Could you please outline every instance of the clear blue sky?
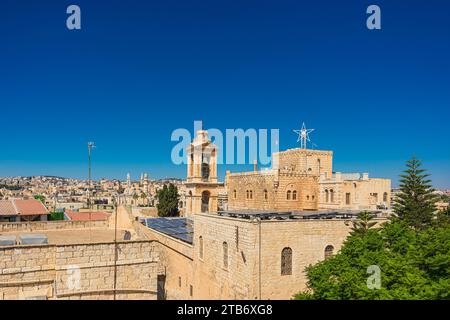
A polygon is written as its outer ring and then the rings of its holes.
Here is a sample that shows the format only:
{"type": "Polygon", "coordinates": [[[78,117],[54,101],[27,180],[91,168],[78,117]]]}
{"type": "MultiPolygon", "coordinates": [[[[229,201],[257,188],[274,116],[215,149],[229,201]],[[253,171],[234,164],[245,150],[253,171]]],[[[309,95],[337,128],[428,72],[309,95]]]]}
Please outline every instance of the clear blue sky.
{"type": "Polygon", "coordinates": [[[434,0],[383,1],[215,0],[106,1],[62,0],[30,1],[4,0],[0,5],[0,92],[1,126],[0,176],[47,174],[86,178],[87,141],[94,140],[98,146],[93,157],[93,177],[125,178],[127,171],[135,178],[144,170],[152,177],[185,176],[185,167],[171,164],[170,153],[175,143],[170,140],[172,130],[183,127],[193,131],[193,120],[203,120],[205,128],[280,128],[281,149],[297,146],[294,130],[303,122],[316,130],[311,137],[320,149],[332,149],[335,153],[334,170],[339,171],[369,171],[371,176],[392,178],[395,185],[405,161],[414,154],[425,162],[437,187],[450,187],[450,145],[449,141],[450,91],[450,2],[434,0]],[[370,31],[365,27],[366,9],[369,4],[378,4],[382,11],[382,31],[370,31]],[[66,9],[69,4],[80,5],[82,13],[82,31],[69,31],[66,27],[66,9]]]}

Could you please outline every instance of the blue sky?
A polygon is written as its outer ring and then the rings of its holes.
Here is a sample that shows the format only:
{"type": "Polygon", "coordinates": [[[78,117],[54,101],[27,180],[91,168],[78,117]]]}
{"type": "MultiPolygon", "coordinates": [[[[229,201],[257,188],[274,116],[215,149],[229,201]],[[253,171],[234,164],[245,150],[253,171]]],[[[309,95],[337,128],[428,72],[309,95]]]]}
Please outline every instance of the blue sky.
{"type": "MultiPolygon", "coordinates": [[[[125,178],[127,171],[136,179],[145,170],[152,177],[185,176],[185,167],[171,164],[170,152],[175,143],[170,140],[172,131],[177,128],[193,129],[193,120],[203,120],[205,128],[280,128],[280,149],[296,147],[296,136],[292,131],[304,122],[317,130],[310,136],[319,149],[334,150],[334,170],[339,171],[369,171],[372,177],[390,177],[395,184],[405,161],[414,154],[425,162],[437,187],[450,188],[450,148],[448,128],[450,112],[450,2],[434,0],[384,1],[297,1],[234,0],[95,1],[73,0],[24,1],[2,0],[0,15],[0,103],[2,122],[2,147],[0,153],[0,176],[47,174],[86,178],[87,142],[93,140],[98,146],[93,155],[93,177],[125,178]],[[366,7],[371,4],[380,5],[382,14],[382,30],[371,31],[366,28],[366,7]],[[65,27],[68,4],[79,4],[82,14],[82,30],[70,31],[65,27]]],[[[236,170],[248,169],[244,166],[230,168],[236,170]]]]}

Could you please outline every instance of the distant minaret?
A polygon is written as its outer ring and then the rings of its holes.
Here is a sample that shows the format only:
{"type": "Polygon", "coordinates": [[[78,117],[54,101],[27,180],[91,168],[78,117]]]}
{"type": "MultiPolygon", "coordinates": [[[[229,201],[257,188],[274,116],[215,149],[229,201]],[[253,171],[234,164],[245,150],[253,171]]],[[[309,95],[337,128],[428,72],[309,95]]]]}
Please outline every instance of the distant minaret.
{"type": "Polygon", "coordinates": [[[143,172],[142,174],[141,172],[140,181],[140,186],[143,186],[144,176],[143,172]]]}
{"type": "Polygon", "coordinates": [[[130,189],[131,185],[131,178],[130,173],[127,173],[127,188],[130,189]]]}
{"type": "Polygon", "coordinates": [[[144,186],[144,193],[148,195],[149,193],[149,186],[148,175],[146,172],[144,175],[144,182],[143,180],[144,186]]]}

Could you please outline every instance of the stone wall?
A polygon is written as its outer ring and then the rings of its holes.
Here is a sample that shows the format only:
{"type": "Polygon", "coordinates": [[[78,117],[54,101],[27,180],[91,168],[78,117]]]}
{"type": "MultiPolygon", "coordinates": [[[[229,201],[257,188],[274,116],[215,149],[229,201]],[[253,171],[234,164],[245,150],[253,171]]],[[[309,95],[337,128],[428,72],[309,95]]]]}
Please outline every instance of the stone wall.
{"type": "Polygon", "coordinates": [[[194,225],[195,232],[193,261],[195,273],[194,278],[194,299],[201,299],[271,299],[290,299],[296,293],[306,289],[306,276],[304,272],[305,267],[315,263],[325,258],[325,246],[332,245],[334,254],[339,251],[352,226],[351,221],[337,220],[278,220],[262,221],[260,224],[256,221],[224,217],[210,214],[200,214],[195,216],[194,225]],[[281,275],[281,253],[284,248],[292,248],[292,275],[281,275]],[[200,257],[200,235],[203,242],[203,258],[200,257]],[[226,243],[228,254],[225,258],[224,243],[226,243]],[[227,259],[226,265],[223,260],[227,259]]]}
{"type": "Polygon", "coordinates": [[[0,232],[13,232],[22,231],[27,232],[51,230],[70,229],[77,229],[100,228],[108,228],[108,220],[96,221],[65,221],[50,221],[42,222],[38,221],[34,222],[0,222],[0,232]]]}
{"type": "Polygon", "coordinates": [[[254,299],[259,297],[257,287],[258,245],[256,224],[250,222],[232,218],[219,218],[214,215],[196,215],[194,222],[194,268],[195,272],[194,295],[195,299],[254,299]],[[224,262],[224,243],[226,243],[228,253],[226,266],[224,262]],[[203,247],[203,258],[200,254],[200,237],[202,237],[203,247]]]}
{"type": "Polygon", "coordinates": [[[331,151],[316,150],[295,148],[273,154],[273,168],[276,169],[287,170],[304,173],[315,175],[325,174],[329,178],[332,174],[332,170],[333,152],[331,151]]]}
{"type": "Polygon", "coordinates": [[[316,210],[318,206],[318,177],[296,172],[289,172],[285,170],[271,170],[266,172],[264,171],[228,174],[226,178],[226,182],[228,197],[228,210],[246,210],[250,209],[263,210],[316,210]],[[290,190],[290,195],[288,200],[287,194],[290,190]]]}
{"type": "Polygon", "coordinates": [[[185,242],[173,238],[146,227],[141,224],[136,222],[135,228],[138,234],[146,239],[158,241],[159,245],[159,274],[161,278],[160,287],[164,287],[164,294],[165,298],[170,300],[187,299],[193,299],[195,291],[194,284],[194,274],[198,272],[193,270],[193,259],[194,251],[193,246],[185,242]],[[191,293],[191,285],[192,287],[192,296],[191,293]]]}
{"type": "Polygon", "coordinates": [[[376,210],[378,205],[384,205],[389,208],[391,205],[391,180],[389,179],[371,178],[373,179],[359,180],[324,180],[320,182],[320,198],[319,208],[324,209],[340,209],[363,210],[376,210]],[[331,193],[335,194],[334,195],[332,200],[331,193]]]}
{"type": "Polygon", "coordinates": [[[54,245],[18,246],[0,248],[0,299],[27,299],[34,298],[59,299],[113,299],[115,294],[117,299],[156,299],[157,293],[158,257],[157,243],[153,241],[127,241],[129,242],[85,244],[54,245]]]}

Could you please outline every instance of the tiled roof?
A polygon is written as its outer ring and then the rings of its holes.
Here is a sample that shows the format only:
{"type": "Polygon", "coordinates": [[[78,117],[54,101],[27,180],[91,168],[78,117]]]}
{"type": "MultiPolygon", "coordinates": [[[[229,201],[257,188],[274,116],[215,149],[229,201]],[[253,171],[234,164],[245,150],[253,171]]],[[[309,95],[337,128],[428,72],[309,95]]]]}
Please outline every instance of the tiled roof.
{"type": "Polygon", "coordinates": [[[19,214],[20,215],[45,215],[49,213],[47,209],[43,204],[41,201],[34,199],[30,199],[26,200],[13,200],[19,214]]]}
{"type": "Polygon", "coordinates": [[[16,209],[15,208],[11,200],[0,200],[0,216],[6,216],[17,215],[16,209]]]}
{"type": "Polygon", "coordinates": [[[25,215],[47,215],[48,211],[41,201],[33,199],[21,200],[16,199],[14,200],[0,200],[0,215],[6,216],[25,215]]]}
{"type": "Polygon", "coordinates": [[[70,210],[66,209],[65,214],[71,219],[69,220],[78,221],[90,221],[106,220],[109,216],[110,214],[106,212],[74,212],[70,210]]]}

